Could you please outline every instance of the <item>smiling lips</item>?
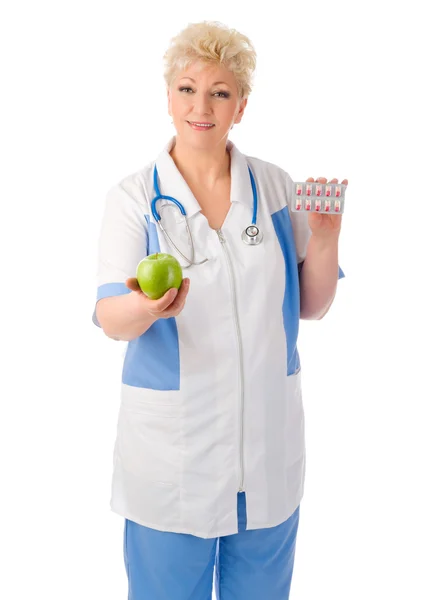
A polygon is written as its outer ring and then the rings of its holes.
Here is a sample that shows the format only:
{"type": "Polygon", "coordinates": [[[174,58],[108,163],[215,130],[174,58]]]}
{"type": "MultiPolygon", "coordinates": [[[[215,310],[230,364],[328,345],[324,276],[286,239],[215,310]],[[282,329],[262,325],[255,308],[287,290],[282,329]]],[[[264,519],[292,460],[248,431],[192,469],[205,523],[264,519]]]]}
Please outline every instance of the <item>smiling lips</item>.
{"type": "Polygon", "coordinates": [[[202,123],[192,122],[188,122],[192,129],[201,131],[212,129],[214,126],[214,124],[208,123],[202,123]]]}

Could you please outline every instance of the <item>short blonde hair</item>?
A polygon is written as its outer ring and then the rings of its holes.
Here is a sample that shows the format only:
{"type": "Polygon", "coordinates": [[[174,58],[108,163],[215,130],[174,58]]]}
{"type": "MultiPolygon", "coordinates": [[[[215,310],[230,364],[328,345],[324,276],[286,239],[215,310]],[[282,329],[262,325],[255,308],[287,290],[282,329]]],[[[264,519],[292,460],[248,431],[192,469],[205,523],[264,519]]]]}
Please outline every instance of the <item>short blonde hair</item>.
{"type": "Polygon", "coordinates": [[[198,60],[205,61],[206,63],[221,64],[234,73],[240,97],[246,99],[252,90],[252,80],[256,65],[256,53],[252,44],[248,37],[218,22],[206,21],[199,23],[191,23],[175,37],[171,41],[169,48],[164,56],[165,65],[164,78],[169,88],[177,71],[184,70],[192,63],[198,60]]]}

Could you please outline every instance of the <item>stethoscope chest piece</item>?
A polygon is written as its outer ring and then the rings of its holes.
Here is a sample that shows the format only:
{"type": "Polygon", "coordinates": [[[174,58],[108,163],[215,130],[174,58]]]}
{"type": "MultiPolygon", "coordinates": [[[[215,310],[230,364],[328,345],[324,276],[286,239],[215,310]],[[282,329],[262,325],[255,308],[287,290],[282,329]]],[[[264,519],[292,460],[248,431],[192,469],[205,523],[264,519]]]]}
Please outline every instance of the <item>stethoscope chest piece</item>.
{"type": "Polygon", "coordinates": [[[248,245],[257,245],[263,240],[263,235],[257,226],[252,224],[243,230],[241,237],[243,241],[248,245]]]}

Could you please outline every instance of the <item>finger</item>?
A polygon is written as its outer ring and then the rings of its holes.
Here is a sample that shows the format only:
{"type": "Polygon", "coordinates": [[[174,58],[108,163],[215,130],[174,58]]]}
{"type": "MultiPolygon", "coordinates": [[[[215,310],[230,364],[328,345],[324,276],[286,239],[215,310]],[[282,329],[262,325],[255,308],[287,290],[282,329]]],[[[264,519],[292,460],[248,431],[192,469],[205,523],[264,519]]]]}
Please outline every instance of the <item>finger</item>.
{"type": "Polygon", "coordinates": [[[162,311],[166,310],[169,311],[173,310],[176,302],[181,300],[179,299],[184,295],[186,299],[186,297],[189,286],[189,278],[184,278],[181,284],[179,289],[175,288],[171,288],[161,299],[156,301],[158,306],[154,309],[158,311],[158,307],[164,306],[162,311]],[[160,303],[160,300],[163,301],[160,303]]]}
{"type": "Polygon", "coordinates": [[[185,304],[189,288],[189,279],[184,279],[180,287],[179,292],[177,296],[171,305],[162,313],[161,317],[166,318],[170,317],[175,316],[180,313],[183,308],[185,304]]]}
{"type": "Polygon", "coordinates": [[[130,289],[133,291],[141,291],[140,288],[137,278],[129,278],[125,281],[125,285],[130,289]]]}
{"type": "Polygon", "coordinates": [[[178,293],[177,288],[170,288],[160,299],[156,300],[147,299],[149,313],[157,315],[166,310],[174,301],[178,293]]]}
{"type": "Polygon", "coordinates": [[[348,181],[349,180],[345,179],[340,182],[344,185],[348,185],[348,181]]]}
{"type": "Polygon", "coordinates": [[[180,287],[179,290],[176,300],[182,295],[186,295],[188,290],[190,281],[189,278],[184,278],[180,287]]]}
{"type": "Polygon", "coordinates": [[[316,180],[316,182],[321,183],[326,183],[327,179],[328,178],[322,177],[318,177],[316,180]]]}
{"type": "Polygon", "coordinates": [[[181,311],[186,301],[190,285],[190,282],[188,278],[184,279],[180,288],[179,293],[172,305],[171,304],[170,309],[177,313],[181,311]]]}
{"type": "Polygon", "coordinates": [[[330,179],[328,183],[338,183],[338,179],[337,178],[333,178],[331,181],[330,179]]]}
{"type": "Polygon", "coordinates": [[[309,177],[306,181],[307,182],[314,182],[314,178],[313,177],[309,177]]]}

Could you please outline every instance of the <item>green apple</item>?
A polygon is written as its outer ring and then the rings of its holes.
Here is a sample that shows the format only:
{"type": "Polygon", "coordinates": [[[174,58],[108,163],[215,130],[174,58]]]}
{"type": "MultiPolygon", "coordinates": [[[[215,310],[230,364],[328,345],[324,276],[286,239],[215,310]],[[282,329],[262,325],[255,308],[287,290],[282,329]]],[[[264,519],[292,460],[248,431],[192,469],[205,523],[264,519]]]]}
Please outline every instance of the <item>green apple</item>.
{"type": "Polygon", "coordinates": [[[175,288],[179,289],[183,278],[182,269],[176,258],[169,254],[163,253],[156,253],[147,256],[138,263],[136,277],[142,291],[151,299],[160,299],[170,288],[175,288]]]}

